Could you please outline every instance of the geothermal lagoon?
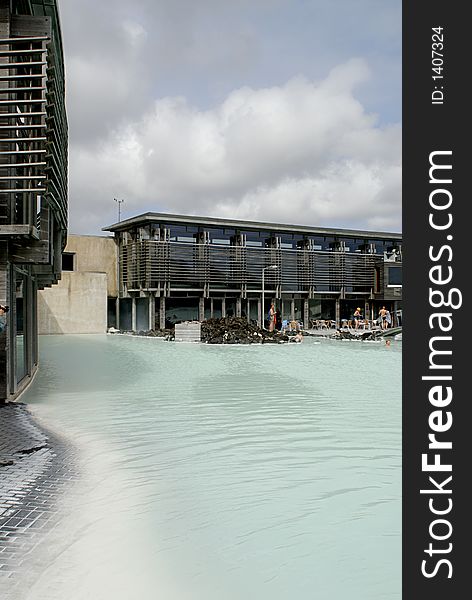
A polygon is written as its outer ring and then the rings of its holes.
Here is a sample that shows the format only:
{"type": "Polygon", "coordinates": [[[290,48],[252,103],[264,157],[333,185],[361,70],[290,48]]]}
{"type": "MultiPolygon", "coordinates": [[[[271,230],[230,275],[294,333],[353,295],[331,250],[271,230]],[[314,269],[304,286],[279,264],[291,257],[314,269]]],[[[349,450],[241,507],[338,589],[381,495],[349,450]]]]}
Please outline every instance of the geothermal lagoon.
{"type": "Polygon", "coordinates": [[[78,471],[55,504],[59,519],[48,535],[47,550],[37,547],[28,561],[28,589],[18,590],[25,599],[164,600],[399,600],[401,596],[401,342],[347,342],[308,338],[302,344],[235,346],[175,343],[153,338],[106,336],[47,336],[40,339],[41,366],[35,381],[22,397],[40,423],[72,447],[78,471]]]}

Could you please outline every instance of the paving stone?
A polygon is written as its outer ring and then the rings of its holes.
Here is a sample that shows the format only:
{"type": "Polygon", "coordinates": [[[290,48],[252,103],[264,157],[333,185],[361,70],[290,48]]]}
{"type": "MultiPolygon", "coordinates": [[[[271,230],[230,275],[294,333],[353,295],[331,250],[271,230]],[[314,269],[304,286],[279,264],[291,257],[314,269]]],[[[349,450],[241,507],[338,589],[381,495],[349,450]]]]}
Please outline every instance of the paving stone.
{"type": "Polygon", "coordinates": [[[61,520],[59,506],[61,496],[78,478],[77,463],[75,459],[73,446],[39,426],[27,409],[26,405],[19,403],[8,403],[0,406],[0,599],[5,600],[16,600],[22,598],[19,590],[23,587],[28,570],[28,558],[34,550],[47,551],[47,533],[57,527],[61,520]]]}

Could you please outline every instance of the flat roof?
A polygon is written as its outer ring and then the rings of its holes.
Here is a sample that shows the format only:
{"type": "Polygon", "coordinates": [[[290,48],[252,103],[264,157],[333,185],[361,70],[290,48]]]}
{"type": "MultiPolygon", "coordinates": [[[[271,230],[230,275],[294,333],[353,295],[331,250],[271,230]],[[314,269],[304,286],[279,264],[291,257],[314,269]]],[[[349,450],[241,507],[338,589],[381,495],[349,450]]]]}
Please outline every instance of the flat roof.
{"type": "Polygon", "coordinates": [[[147,212],[111,225],[101,229],[105,231],[117,232],[129,229],[136,226],[144,226],[151,223],[160,222],[190,225],[226,227],[245,230],[266,230],[284,232],[323,235],[342,235],[354,237],[358,237],[377,238],[381,239],[388,238],[395,240],[402,240],[402,234],[394,232],[384,232],[338,228],[320,227],[312,227],[303,225],[285,224],[240,220],[223,218],[181,215],[165,213],[161,213],[147,212]]]}

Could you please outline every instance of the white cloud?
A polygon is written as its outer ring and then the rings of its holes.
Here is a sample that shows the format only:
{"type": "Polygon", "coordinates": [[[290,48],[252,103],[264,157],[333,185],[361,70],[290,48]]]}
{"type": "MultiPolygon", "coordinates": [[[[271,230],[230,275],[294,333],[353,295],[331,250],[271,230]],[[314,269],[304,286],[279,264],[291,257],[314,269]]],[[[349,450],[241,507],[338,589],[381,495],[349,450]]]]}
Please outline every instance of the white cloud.
{"type": "MultiPolygon", "coordinates": [[[[369,80],[369,70],[364,60],[352,60],[333,69],[324,80],[313,82],[301,77],[292,78],[283,85],[257,89],[246,87],[234,90],[221,104],[208,110],[199,110],[182,97],[162,97],[144,114],[118,126],[95,146],[72,144],[70,165],[72,231],[94,231],[116,220],[116,207],[112,197],[124,198],[123,213],[125,217],[149,210],[163,210],[193,214],[261,219],[272,221],[303,224],[362,227],[399,230],[401,198],[401,131],[399,126],[379,126],[375,115],[368,114],[355,95],[355,88],[369,80]]],[[[145,32],[131,26],[129,32],[139,39],[145,32]]]]}

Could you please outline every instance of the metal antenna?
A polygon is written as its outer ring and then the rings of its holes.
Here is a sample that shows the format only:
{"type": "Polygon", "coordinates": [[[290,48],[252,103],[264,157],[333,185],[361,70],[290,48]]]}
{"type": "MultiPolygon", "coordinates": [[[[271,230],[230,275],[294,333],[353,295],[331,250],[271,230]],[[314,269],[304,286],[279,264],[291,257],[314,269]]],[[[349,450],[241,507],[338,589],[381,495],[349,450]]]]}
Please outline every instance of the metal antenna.
{"type": "Polygon", "coordinates": [[[122,199],[118,199],[114,198],[114,200],[118,205],[118,222],[122,221],[121,220],[121,204],[125,201],[122,199]]]}

